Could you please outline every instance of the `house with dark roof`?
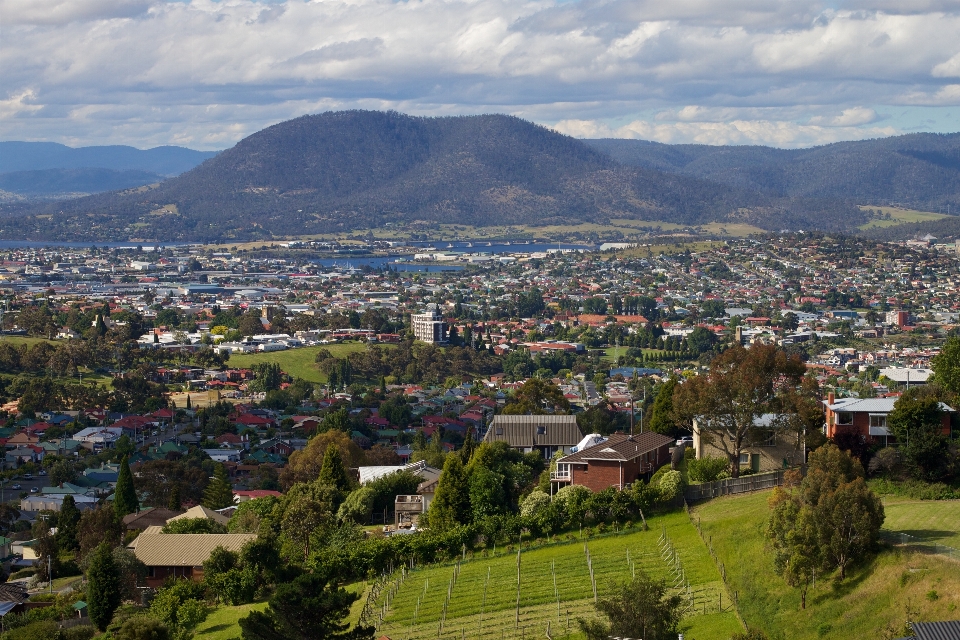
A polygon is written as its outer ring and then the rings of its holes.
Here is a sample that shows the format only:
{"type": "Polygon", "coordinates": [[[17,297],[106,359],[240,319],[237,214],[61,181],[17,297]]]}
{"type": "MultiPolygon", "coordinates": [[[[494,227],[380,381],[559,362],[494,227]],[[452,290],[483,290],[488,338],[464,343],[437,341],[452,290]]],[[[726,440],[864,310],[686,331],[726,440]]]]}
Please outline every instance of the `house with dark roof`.
{"type": "Polygon", "coordinates": [[[174,510],[163,508],[146,508],[137,513],[129,514],[123,517],[123,523],[127,530],[133,530],[142,531],[152,526],[164,526],[168,520],[184,513],[182,510],[174,510]]]}
{"type": "Polygon", "coordinates": [[[630,435],[618,432],[601,442],[559,459],[557,463],[557,470],[551,473],[551,481],[560,485],[577,485],[584,486],[596,492],[611,487],[621,490],[639,479],[652,473],[661,466],[670,461],[670,448],[674,440],[664,435],[653,432],[630,435]]]}
{"type": "Polygon", "coordinates": [[[550,459],[557,450],[567,454],[583,437],[574,415],[496,415],[482,440],[489,443],[504,441],[511,447],[524,453],[539,451],[546,459],[550,459]]]}

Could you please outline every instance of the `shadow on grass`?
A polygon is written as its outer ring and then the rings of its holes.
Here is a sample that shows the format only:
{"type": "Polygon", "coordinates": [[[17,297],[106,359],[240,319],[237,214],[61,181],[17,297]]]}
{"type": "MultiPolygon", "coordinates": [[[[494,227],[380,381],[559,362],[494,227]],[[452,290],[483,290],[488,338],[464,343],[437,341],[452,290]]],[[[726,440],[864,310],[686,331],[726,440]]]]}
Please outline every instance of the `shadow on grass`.
{"type": "Polygon", "coordinates": [[[891,532],[894,534],[906,534],[913,537],[922,539],[920,541],[933,541],[957,537],[956,536],[956,532],[950,531],[931,529],[917,529],[915,530],[905,529],[891,532]]]}
{"type": "Polygon", "coordinates": [[[233,626],[231,623],[225,623],[217,625],[204,629],[201,633],[201,635],[204,635],[221,631],[223,631],[233,626]]]}
{"type": "MultiPolygon", "coordinates": [[[[820,604],[826,601],[834,601],[839,598],[849,595],[861,585],[875,570],[879,561],[879,554],[874,554],[867,559],[848,568],[847,572],[847,576],[843,581],[839,581],[838,576],[833,579],[832,589],[828,592],[818,595],[811,599],[812,604],[820,604]]],[[[834,575],[839,576],[839,572],[834,575]]]]}

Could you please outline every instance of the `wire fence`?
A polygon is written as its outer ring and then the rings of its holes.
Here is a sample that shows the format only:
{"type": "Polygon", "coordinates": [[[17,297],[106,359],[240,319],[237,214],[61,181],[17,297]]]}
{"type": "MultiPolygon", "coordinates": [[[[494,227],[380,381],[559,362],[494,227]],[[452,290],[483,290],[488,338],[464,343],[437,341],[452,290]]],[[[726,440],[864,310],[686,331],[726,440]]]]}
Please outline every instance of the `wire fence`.
{"type": "Polygon", "coordinates": [[[960,549],[900,532],[881,530],[880,537],[893,545],[923,553],[941,555],[946,556],[954,560],[960,561],[960,549]]]}

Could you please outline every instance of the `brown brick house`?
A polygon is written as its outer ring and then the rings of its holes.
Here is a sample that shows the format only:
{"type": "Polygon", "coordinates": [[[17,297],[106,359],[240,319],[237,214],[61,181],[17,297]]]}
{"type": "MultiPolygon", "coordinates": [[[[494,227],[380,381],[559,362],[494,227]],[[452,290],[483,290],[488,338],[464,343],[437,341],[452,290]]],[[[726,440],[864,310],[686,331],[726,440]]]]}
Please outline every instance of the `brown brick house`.
{"type": "Polygon", "coordinates": [[[230,551],[239,552],[246,543],[257,538],[257,534],[164,534],[159,532],[160,527],[150,527],[128,545],[138,559],[147,566],[148,572],[146,580],[147,586],[154,588],[162,586],[168,577],[181,577],[199,581],[203,578],[203,563],[208,560],[214,548],[221,546],[230,551]]]}
{"type": "MultiPolygon", "coordinates": [[[[896,440],[887,427],[887,417],[893,410],[897,397],[864,399],[854,398],[835,399],[832,392],[824,403],[826,414],[826,437],[831,438],[841,435],[856,435],[861,437],[864,442],[886,446],[896,444],[896,440]]],[[[943,412],[942,421],[942,433],[947,436],[951,434],[950,415],[955,410],[940,402],[940,407],[943,412]]]]}
{"type": "Polygon", "coordinates": [[[611,487],[621,489],[670,461],[670,448],[674,443],[673,439],[658,433],[647,432],[631,436],[619,432],[612,435],[605,441],[559,459],[557,463],[557,470],[551,474],[551,482],[585,486],[595,492],[611,487]]]}

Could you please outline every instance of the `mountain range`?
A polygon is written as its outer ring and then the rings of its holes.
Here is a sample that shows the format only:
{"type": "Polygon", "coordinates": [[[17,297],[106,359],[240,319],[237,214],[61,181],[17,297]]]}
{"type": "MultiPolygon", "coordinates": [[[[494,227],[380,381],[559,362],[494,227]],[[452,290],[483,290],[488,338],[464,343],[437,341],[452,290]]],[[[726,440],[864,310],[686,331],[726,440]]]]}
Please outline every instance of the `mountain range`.
{"type": "Polygon", "coordinates": [[[150,240],[237,241],[378,227],[390,223],[422,221],[431,224],[563,224],[626,218],[697,225],[712,222],[746,222],[765,229],[853,230],[868,218],[856,205],[900,203],[917,207],[960,207],[960,136],[917,135],[791,151],[759,147],[712,147],[696,145],[670,145],[628,140],[578,140],[514,117],[500,115],[424,118],[391,112],[347,111],[305,116],[265,128],[178,176],[133,188],[64,201],[4,204],[0,209],[0,239],[35,238],[101,241],[134,237],[150,240]]]}

